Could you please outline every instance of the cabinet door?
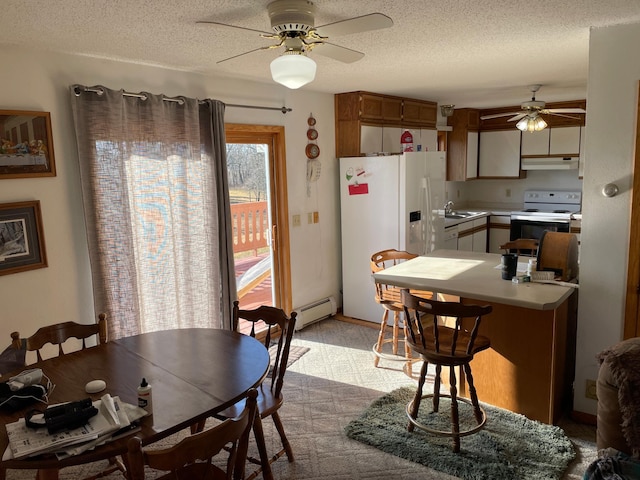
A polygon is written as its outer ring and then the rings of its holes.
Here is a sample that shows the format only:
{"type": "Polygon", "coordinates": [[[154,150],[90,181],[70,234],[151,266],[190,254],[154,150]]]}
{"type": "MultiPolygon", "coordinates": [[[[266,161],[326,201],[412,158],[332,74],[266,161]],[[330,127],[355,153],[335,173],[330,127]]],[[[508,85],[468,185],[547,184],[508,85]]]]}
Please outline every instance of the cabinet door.
{"type": "Polygon", "coordinates": [[[360,118],[365,120],[382,121],[383,119],[383,97],[381,96],[362,93],[360,99],[360,118]]]}
{"type": "Polygon", "coordinates": [[[458,250],[467,251],[473,251],[473,238],[474,236],[472,232],[474,224],[473,220],[458,224],[458,250]]]}
{"type": "Polygon", "coordinates": [[[473,242],[472,251],[477,252],[486,253],[487,239],[487,230],[484,230],[473,233],[473,242]]]}
{"type": "Polygon", "coordinates": [[[487,217],[479,219],[473,221],[474,232],[473,237],[473,244],[472,248],[474,252],[481,252],[485,253],[487,250],[487,217]]]}
{"type": "Polygon", "coordinates": [[[402,128],[398,127],[393,127],[384,126],[382,129],[382,149],[381,151],[389,153],[400,153],[402,149],[401,142],[402,128]]]}
{"type": "Polygon", "coordinates": [[[458,237],[458,250],[465,251],[473,251],[473,234],[466,234],[468,235],[458,237]]]}
{"type": "Polygon", "coordinates": [[[469,131],[467,134],[466,167],[466,178],[469,179],[478,177],[478,153],[479,133],[475,131],[469,131]]]}
{"type": "Polygon", "coordinates": [[[523,132],[521,136],[521,155],[547,155],[549,152],[549,140],[550,136],[549,133],[551,129],[548,128],[538,132],[523,132]]]}
{"type": "Polygon", "coordinates": [[[510,217],[506,215],[502,216],[491,216],[490,219],[489,242],[489,253],[503,253],[503,251],[499,248],[510,240],[510,217]]]}
{"type": "Polygon", "coordinates": [[[520,178],[520,131],[514,128],[513,130],[481,132],[479,146],[479,177],[520,178]]]}
{"type": "Polygon", "coordinates": [[[362,154],[383,152],[383,132],[382,134],[383,127],[378,126],[361,125],[360,153],[362,154]]]}
{"type": "Polygon", "coordinates": [[[408,124],[430,127],[435,127],[437,119],[437,104],[434,102],[419,101],[417,100],[403,99],[403,124],[408,124]]]}
{"type": "Polygon", "coordinates": [[[416,141],[414,136],[414,146],[417,149],[418,144],[422,145],[422,151],[438,151],[438,134],[437,130],[427,129],[419,129],[419,141],[416,141]]]}
{"type": "Polygon", "coordinates": [[[360,119],[365,120],[393,125],[400,125],[402,118],[402,99],[395,97],[387,97],[383,95],[378,95],[366,93],[362,93],[360,97],[360,119]]]}
{"type": "Polygon", "coordinates": [[[581,127],[564,127],[562,128],[555,128],[549,129],[550,133],[550,142],[549,155],[578,156],[580,152],[580,145],[581,127]]]}

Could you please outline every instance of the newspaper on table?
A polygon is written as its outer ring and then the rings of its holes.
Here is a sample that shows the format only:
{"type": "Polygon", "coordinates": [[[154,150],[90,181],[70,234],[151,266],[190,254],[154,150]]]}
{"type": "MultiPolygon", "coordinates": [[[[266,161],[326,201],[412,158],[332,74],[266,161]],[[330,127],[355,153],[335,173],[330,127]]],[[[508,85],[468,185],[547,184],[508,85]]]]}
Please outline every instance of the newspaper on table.
{"type": "Polygon", "coordinates": [[[75,429],[49,434],[46,428],[35,429],[27,427],[24,418],[6,425],[9,446],[2,460],[10,458],[18,459],[50,452],[55,452],[59,456],[75,455],[91,448],[107,440],[122,429],[126,429],[134,421],[145,415],[147,411],[122,403],[119,398],[106,394],[92,404],[98,409],[98,413],[90,419],[86,425],[75,429]]]}

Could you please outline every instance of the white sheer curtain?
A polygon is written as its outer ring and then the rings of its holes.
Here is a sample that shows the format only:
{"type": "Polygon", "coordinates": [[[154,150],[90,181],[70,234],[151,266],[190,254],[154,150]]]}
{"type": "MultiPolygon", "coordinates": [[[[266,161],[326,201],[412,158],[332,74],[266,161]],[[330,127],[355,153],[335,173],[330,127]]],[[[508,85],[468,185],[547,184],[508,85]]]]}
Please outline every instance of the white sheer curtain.
{"type": "Polygon", "coordinates": [[[132,94],[99,86],[88,87],[75,85],[70,88],[78,151],[96,311],[108,313],[110,338],[115,338],[164,329],[195,327],[231,328],[231,303],[236,298],[227,180],[224,126],[224,103],[212,100],[201,101],[184,97],[172,98],[148,93],[132,94]]]}

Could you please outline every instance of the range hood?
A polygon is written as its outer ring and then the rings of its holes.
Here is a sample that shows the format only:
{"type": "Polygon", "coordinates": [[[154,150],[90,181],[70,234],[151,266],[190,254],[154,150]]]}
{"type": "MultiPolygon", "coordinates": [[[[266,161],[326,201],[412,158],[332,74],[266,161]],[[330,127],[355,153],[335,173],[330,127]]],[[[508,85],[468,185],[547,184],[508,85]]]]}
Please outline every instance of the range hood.
{"type": "Polygon", "coordinates": [[[564,170],[577,169],[579,164],[579,157],[555,157],[546,156],[542,157],[531,157],[521,158],[521,170],[564,170]]]}

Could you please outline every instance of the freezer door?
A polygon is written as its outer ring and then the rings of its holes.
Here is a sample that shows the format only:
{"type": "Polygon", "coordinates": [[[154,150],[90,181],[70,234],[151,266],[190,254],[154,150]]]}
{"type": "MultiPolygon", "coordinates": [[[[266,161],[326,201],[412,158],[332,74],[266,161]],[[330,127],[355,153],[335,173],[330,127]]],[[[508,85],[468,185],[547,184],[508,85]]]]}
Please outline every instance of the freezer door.
{"type": "Polygon", "coordinates": [[[403,250],[420,255],[442,247],[443,237],[444,221],[440,213],[445,202],[446,157],[444,152],[415,152],[402,154],[400,165],[400,243],[403,250]]]}
{"type": "Polygon", "coordinates": [[[441,213],[446,202],[446,152],[427,152],[426,172],[428,193],[428,202],[425,211],[426,222],[424,226],[426,243],[425,250],[427,253],[439,248],[443,248],[444,242],[444,218],[441,213]]]}

